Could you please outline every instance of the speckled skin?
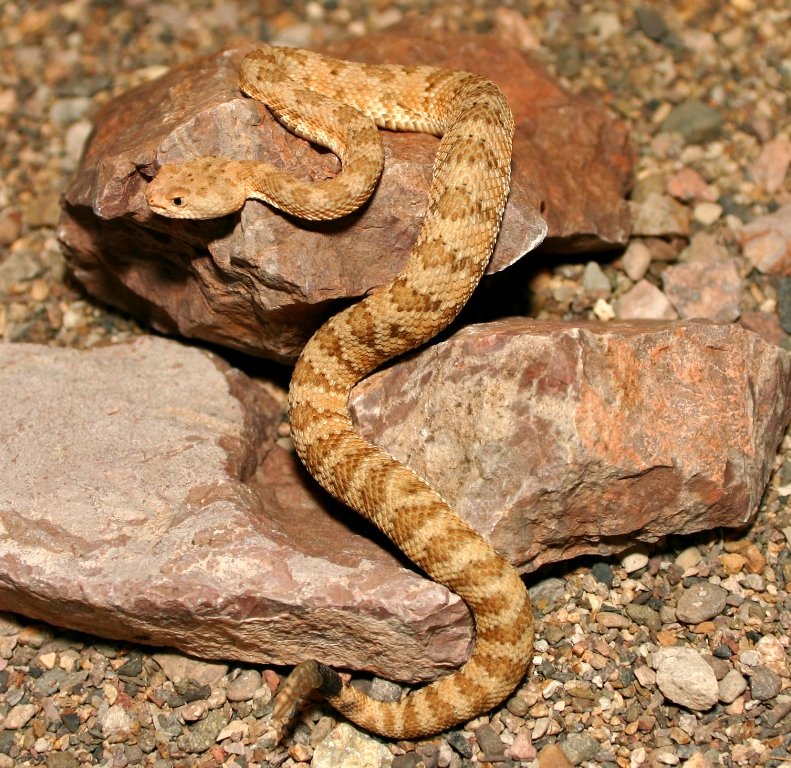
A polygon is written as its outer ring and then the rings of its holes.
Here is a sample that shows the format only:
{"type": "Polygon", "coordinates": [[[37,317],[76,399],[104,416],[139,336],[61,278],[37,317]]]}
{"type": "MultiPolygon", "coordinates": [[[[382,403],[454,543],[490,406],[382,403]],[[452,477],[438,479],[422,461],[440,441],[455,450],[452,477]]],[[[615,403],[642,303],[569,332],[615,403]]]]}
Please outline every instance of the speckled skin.
{"type": "Polygon", "coordinates": [[[373,126],[441,135],[426,216],[407,264],[395,279],[326,322],[307,343],[294,369],[289,396],[291,431],[297,451],[310,472],[333,495],[372,521],[428,576],[460,595],[473,613],[476,630],[475,649],[460,670],[407,694],[400,702],[378,702],[343,681],[331,668],[312,660],[298,665],[278,693],[273,718],[286,719],[297,700],[316,688],[346,717],[367,729],[394,738],[412,738],[440,731],[468,720],[501,702],[521,680],[529,667],[534,631],[529,596],[516,570],[462,520],[422,478],[358,435],[351,422],[347,404],[352,387],[384,362],[427,341],[454,320],[482,277],[495,243],[509,188],[513,119],[503,95],[493,83],[477,75],[428,67],[374,66],[336,60],[304,51],[264,48],[244,58],[239,85],[245,93],[264,101],[289,129],[331,148],[342,159],[343,171],[336,179],[316,185],[301,184],[263,166],[209,158],[162,169],[147,191],[149,206],[162,215],[199,218],[237,210],[247,196],[262,199],[305,218],[329,218],[350,212],[374,187],[382,166],[381,144],[373,126]]]}

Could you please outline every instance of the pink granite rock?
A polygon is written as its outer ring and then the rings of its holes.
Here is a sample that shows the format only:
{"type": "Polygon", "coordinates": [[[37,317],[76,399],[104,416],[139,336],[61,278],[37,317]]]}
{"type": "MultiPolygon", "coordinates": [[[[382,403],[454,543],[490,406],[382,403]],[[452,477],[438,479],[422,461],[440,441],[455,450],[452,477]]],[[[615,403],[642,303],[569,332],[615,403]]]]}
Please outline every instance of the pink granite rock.
{"type": "Polygon", "coordinates": [[[678,318],[678,314],[668,298],[660,289],[646,279],[641,279],[628,291],[621,296],[615,303],[615,313],[617,318],[621,320],[672,320],[678,318]]]}
{"type": "MultiPolygon", "coordinates": [[[[144,318],[160,331],[198,338],[291,363],[318,324],[345,302],[392,278],[406,259],[423,216],[438,139],[424,135],[383,132],[386,155],[385,172],[370,202],[360,211],[337,222],[306,224],[250,200],[240,214],[208,222],[177,222],[152,215],[144,202],[144,186],[162,164],[209,153],[272,162],[310,179],[324,179],[338,171],[337,158],[287,133],[261,104],[241,96],[237,84],[239,62],[251,46],[196,59],[126,93],[102,108],[96,118],[96,130],[66,196],[58,234],[73,273],[94,296],[144,318]]],[[[413,30],[380,34],[333,47],[331,53],[361,60],[418,61],[477,70],[501,83],[511,101],[517,121],[512,190],[490,269],[500,270],[540,243],[549,225],[549,242],[555,251],[611,247],[626,243],[630,217],[623,197],[630,184],[633,155],[624,123],[596,106],[565,93],[534,61],[490,37],[442,34],[443,45],[436,45],[436,33],[413,30]]]]}
{"type": "Polygon", "coordinates": [[[764,273],[789,276],[791,272],[791,202],[772,213],[758,218],[746,225],[740,232],[740,238],[744,254],[758,270],[764,273]]]}
{"type": "Polygon", "coordinates": [[[662,273],[663,291],[681,318],[701,318],[719,322],[730,322],[736,320],[741,312],[741,292],[742,282],[737,265],[733,259],[708,258],[671,265],[662,273]]]}
{"type": "Polygon", "coordinates": [[[782,188],[791,162],[791,139],[785,136],[780,136],[768,142],[764,145],[758,158],[750,167],[751,174],[757,183],[761,185],[767,193],[773,194],[782,188]]]}
{"type": "Polygon", "coordinates": [[[745,524],[754,516],[772,468],[775,452],[791,416],[791,355],[738,326],[692,321],[570,324],[517,318],[465,328],[449,339],[368,379],[355,389],[352,406],[364,434],[429,480],[459,513],[514,562],[527,571],[578,554],[617,552],[628,542],[651,542],[666,534],[745,524]]]}

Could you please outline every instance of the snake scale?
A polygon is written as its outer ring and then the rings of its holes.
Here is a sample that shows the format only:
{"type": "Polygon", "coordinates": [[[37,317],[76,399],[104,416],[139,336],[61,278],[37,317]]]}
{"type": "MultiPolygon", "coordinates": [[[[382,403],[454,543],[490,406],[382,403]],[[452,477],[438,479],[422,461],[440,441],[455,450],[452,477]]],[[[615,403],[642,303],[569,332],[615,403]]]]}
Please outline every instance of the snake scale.
{"type": "Polygon", "coordinates": [[[407,263],[395,278],[327,321],[306,344],[294,370],[289,393],[289,416],[295,449],[310,472],[327,491],[374,523],[427,575],[462,597],[473,614],[476,632],[474,650],[461,668],[390,703],[373,700],[319,661],[299,663],[277,693],[273,719],[285,720],[299,700],[316,689],[342,714],[365,729],[393,738],[416,738],[463,723],[500,703],[522,679],[529,665],[534,634],[532,611],[527,591],[516,570],[458,516],[430,485],[394,458],[363,439],[353,428],[347,405],[353,386],[386,361],[422,344],[446,327],[457,315],[481,279],[496,241],[509,189],[513,118],[502,92],[490,81],[475,74],[422,66],[369,65],[337,60],[307,51],[266,47],[250,53],[241,64],[240,90],[263,102],[290,131],[333,150],[343,166],[336,178],[316,183],[302,182],[264,163],[207,157],[162,167],[147,188],[146,197],[151,210],[167,217],[207,219],[239,210],[247,198],[255,198],[308,220],[336,218],[356,209],[371,194],[383,167],[383,148],[377,127],[427,133],[440,137],[426,215],[407,263]]]}

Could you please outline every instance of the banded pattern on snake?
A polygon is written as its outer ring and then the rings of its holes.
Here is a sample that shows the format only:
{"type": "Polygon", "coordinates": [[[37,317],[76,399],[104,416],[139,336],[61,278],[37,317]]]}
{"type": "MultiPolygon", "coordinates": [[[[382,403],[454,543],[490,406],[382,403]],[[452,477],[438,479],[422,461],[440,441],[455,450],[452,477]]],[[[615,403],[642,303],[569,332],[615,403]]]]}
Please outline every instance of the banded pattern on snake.
{"type": "Polygon", "coordinates": [[[342,170],[334,179],[316,184],[299,182],[280,170],[259,163],[211,157],[163,167],[147,189],[147,202],[155,213],[178,218],[210,218],[238,210],[248,197],[263,200],[292,214],[309,219],[337,218],[355,209],[371,194],[383,166],[383,151],[376,127],[429,133],[440,137],[426,216],[406,265],[394,280],[328,320],[307,343],[295,367],[289,391],[289,415],[295,447],[310,472],[325,489],[377,525],[427,575],[459,595],[472,611],[476,633],[474,650],[461,668],[393,702],[378,702],[345,682],[334,670],[316,661],[301,662],[287,679],[276,697],[274,719],[286,719],[296,702],[315,688],[343,715],[364,728],[392,738],[415,738],[462,723],[500,703],[522,679],[529,665],[534,634],[532,611],[527,591],[516,570],[460,518],[430,485],[388,454],[361,438],[351,423],[347,404],[353,386],[386,361],[422,344],[446,327],[457,315],[481,279],[496,241],[509,189],[513,120],[503,94],[491,81],[473,74],[428,67],[357,64],[303,51],[266,47],[249,54],[241,64],[240,87],[247,95],[260,100],[293,132],[331,149],[341,160],[342,170]]]}

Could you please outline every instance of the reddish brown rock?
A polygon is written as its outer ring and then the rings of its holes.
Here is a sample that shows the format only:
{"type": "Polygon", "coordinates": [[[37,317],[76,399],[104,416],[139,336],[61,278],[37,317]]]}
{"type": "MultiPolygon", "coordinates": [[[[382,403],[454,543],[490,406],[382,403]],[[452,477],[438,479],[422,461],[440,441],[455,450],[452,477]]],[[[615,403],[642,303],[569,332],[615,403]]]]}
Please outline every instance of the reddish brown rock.
{"type": "Polygon", "coordinates": [[[764,145],[757,161],[750,166],[751,173],[756,182],[762,186],[766,192],[773,194],[779,191],[783,186],[791,161],[791,139],[785,136],[781,136],[768,142],[764,145]]]}
{"type": "Polygon", "coordinates": [[[668,533],[686,533],[719,526],[742,526],[754,516],[771,470],[775,453],[791,414],[791,355],[737,326],[698,322],[650,323],[566,324],[515,319],[465,328],[447,341],[368,379],[356,389],[352,406],[364,433],[431,482],[458,512],[525,571],[580,554],[615,552],[636,541],[651,542],[668,533]]]}
{"type": "Polygon", "coordinates": [[[740,232],[740,238],[744,254],[758,270],[764,273],[787,276],[791,275],[791,202],[772,213],[758,218],[746,225],[740,232]]]}
{"type": "Polygon", "coordinates": [[[739,320],[741,325],[747,329],[756,333],[770,343],[780,346],[788,339],[788,335],[781,326],[779,317],[775,312],[757,311],[743,312],[739,320]]]}
{"type": "MultiPolygon", "coordinates": [[[[283,361],[293,361],[311,332],[345,300],[362,294],[393,277],[405,260],[422,220],[437,140],[425,135],[383,132],[386,155],[385,172],[369,205],[340,221],[321,224],[301,223],[256,202],[248,202],[241,214],[207,222],[176,222],[152,215],[144,202],[144,187],[160,165],[207,153],[272,162],[313,180],[325,178],[339,170],[336,158],[287,133],[261,104],[242,97],[236,85],[239,61],[251,47],[197,59],[120,96],[98,112],[95,133],[66,196],[58,233],[73,272],[92,294],[149,321],[157,330],[206,340],[283,361]]],[[[630,219],[623,197],[629,185],[633,158],[624,124],[596,106],[568,95],[523,53],[503,47],[495,38],[442,33],[442,46],[429,34],[406,30],[355,40],[350,48],[334,47],[331,53],[361,60],[423,62],[477,70],[502,84],[513,106],[517,122],[512,190],[491,269],[500,270],[537,245],[549,225],[549,245],[556,250],[591,249],[625,244],[630,219]]]]}
{"type": "Polygon", "coordinates": [[[525,179],[537,191],[549,230],[543,247],[554,252],[586,252],[626,245],[630,232],[630,212],[624,197],[631,187],[635,158],[625,123],[590,99],[570,96],[535,59],[488,36],[458,34],[444,29],[439,20],[410,19],[381,33],[331,44],[325,51],[332,55],[372,63],[387,61],[403,64],[438,65],[453,69],[469,69],[489,77],[501,87],[512,109],[516,125],[512,166],[514,179],[519,183],[525,179]]]}

